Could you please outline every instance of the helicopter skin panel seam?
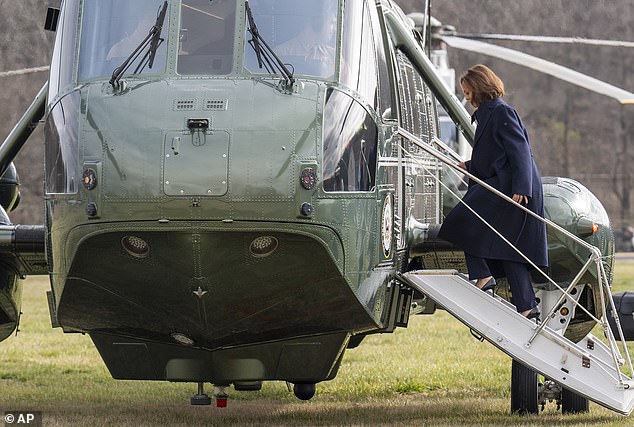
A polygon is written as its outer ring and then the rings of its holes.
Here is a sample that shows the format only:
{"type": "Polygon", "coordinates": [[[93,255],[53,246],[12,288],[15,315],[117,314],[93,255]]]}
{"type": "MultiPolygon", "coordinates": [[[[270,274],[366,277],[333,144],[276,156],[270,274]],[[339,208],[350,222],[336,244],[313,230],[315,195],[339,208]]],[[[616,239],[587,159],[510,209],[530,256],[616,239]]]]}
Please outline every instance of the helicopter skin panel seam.
{"type": "Polygon", "coordinates": [[[634,99],[634,94],[625,90],[584,74],[578,72],[563,66],[522,52],[488,43],[456,37],[446,36],[442,39],[452,47],[475,52],[499,58],[510,62],[528,67],[553,76],[560,79],[585,88],[591,91],[611,97],[623,104],[625,100],[629,100],[634,99]]]}

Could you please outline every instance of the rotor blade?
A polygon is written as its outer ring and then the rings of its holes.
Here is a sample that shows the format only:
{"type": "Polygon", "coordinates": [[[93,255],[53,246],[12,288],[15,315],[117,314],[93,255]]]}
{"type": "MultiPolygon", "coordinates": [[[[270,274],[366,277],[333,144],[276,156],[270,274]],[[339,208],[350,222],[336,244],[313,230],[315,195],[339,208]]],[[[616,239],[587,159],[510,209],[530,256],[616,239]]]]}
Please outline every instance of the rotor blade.
{"type": "Polygon", "coordinates": [[[634,42],[628,41],[594,39],[578,37],[535,36],[529,35],[486,34],[468,33],[455,33],[457,37],[472,39],[522,41],[549,43],[585,44],[588,45],[608,46],[617,47],[634,47],[634,42]]]}
{"type": "Polygon", "coordinates": [[[47,71],[49,70],[49,66],[41,66],[43,67],[28,68],[24,69],[1,72],[0,73],[0,78],[18,75],[22,75],[31,73],[47,71]]]}
{"type": "Polygon", "coordinates": [[[629,92],[594,78],[549,61],[511,49],[483,42],[456,37],[448,36],[441,38],[451,47],[472,51],[506,60],[553,76],[573,84],[583,87],[587,89],[613,98],[622,104],[634,104],[634,93],[629,92]]]}

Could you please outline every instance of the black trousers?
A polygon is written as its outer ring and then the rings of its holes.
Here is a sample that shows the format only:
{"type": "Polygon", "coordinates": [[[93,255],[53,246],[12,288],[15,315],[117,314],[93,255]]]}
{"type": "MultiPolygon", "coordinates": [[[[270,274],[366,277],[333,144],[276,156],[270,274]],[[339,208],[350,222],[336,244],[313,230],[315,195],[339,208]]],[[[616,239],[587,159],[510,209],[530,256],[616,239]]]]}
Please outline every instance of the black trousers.
{"type": "Polygon", "coordinates": [[[531,309],[537,306],[535,295],[530,278],[529,265],[525,263],[501,260],[492,260],[478,257],[465,253],[465,257],[470,279],[474,280],[490,276],[497,278],[506,277],[509,283],[512,294],[512,303],[515,305],[518,312],[523,312],[531,309]]]}

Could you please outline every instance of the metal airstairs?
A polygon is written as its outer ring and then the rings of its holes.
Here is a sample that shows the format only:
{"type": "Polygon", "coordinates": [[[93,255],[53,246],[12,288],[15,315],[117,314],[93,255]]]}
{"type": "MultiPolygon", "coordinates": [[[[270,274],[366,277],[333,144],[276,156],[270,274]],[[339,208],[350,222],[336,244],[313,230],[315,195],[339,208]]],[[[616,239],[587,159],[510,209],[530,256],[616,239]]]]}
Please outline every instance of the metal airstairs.
{"type": "MultiPolygon", "coordinates": [[[[535,214],[467,172],[459,170],[471,179],[559,231],[590,251],[589,259],[565,290],[542,272],[543,276],[562,294],[556,301],[542,307],[542,323],[536,323],[519,314],[513,305],[500,297],[479,289],[463,275],[454,270],[425,270],[406,273],[401,276],[402,281],[412,288],[426,295],[467,326],[514,359],[568,389],[620,414],[629,415],[634,408],[634,381],[623,373],[621,368],[627,364],[630,376],[634,375],[634,370],[620,325],[599,250],[556,224],[535,214]],[[607,345],[590,334],[576,344],[564,337],[561,327],[557,327],[555,315],[564,301],[572,301],[576,310],[582,310],[602,328],[608,341],[607,345]],[[597,317],[578,302],[569,292],[578,285],[584,273],[592,267],[596,268],[600,296],[601,318],[597,317]],[[624,355],[623,356],[608,324],[606,310],[609,304],[612,309],[612,313],[615,318],[624,355]]],[[[398,134],[434,157],[456,170],[455,161],[461,159],[441,141],[434,137],[433,142],[452,158],[403,129],[399,129],[398,134]]],[[[403,161],[414,162],[425,167],[417,158],[403,149],[403,161]]],[[[528,263],[541,272],[538,268],[515,247],[507,241],[528,263]]],[[[502,238],[501,234],[489,225],[492,231],[502,238]]]]}
{"type": "Polygon", "coordinates": [[[451,314],[511,357],[567,388],[621,414],[630,414],[634,405],[634,382],[622,375],[615,368],[609,348],[599,340],[589,336],[576,344],[546,326],[533,338],[539,325],[516,312],[515,307],[501,298],[480,290],[463,276],[454,271],[419,271],[404,274],[403,278],[411,287],[427,295],[451,314]]]}

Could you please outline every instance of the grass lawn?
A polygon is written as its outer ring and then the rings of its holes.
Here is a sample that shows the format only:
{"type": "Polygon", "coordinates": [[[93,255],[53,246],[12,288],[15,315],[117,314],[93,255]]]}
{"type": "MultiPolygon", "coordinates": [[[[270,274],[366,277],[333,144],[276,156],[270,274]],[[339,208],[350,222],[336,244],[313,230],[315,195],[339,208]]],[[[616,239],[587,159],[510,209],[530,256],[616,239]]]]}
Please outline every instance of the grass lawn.
{"type": "MultiPolygon", "coordinates": [[[[552,403],[538,416],[520,417],[510,415],[510,359],[488,343],[475,340],[464,326],[442,310],[431,316],[416,316],[411,319],[409,328],[397,330],[394,334],[368,337],[359,348],[347,351],[337,379],[318,385],[316,397],[307,402],[300,402],[288,391],[284,382],[265,383],[261,392],[230,392],[229,408],[191,407],[188,400],[195,391],[195,384],[118,381],[112,379],[88,336],[62,333],[59,329],[51,329],[45,292],[48,288],[48,278],[31,278],[25,283],[22,324],[18,335],[0,343],[0,414],[7,410],[43,411],[45,426],[71,426],[246,425],[400,425],[439,426],[473,425],[486,426],[634,426],[634,417],[619,416],[592,403],[588,415],[561,416],[552,403]]],[[[617,261],[614,290],[634,289],[634,261],[617,261]]]]}

